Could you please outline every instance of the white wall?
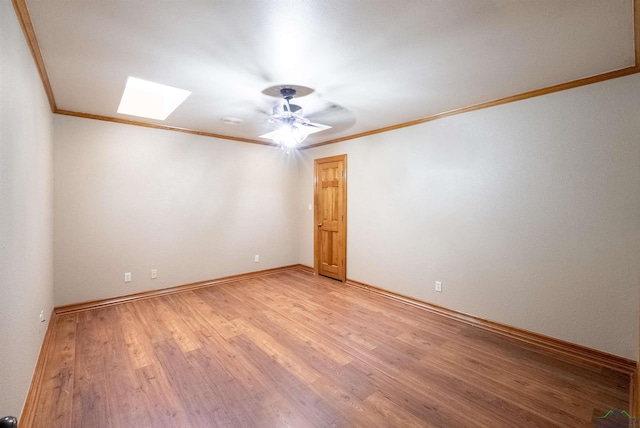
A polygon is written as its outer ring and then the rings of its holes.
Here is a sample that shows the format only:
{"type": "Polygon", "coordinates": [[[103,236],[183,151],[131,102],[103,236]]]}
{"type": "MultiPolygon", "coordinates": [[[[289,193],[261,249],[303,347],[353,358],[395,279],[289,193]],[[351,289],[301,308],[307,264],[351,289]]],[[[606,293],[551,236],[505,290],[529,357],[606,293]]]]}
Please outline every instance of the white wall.
{"type": "Polygon", "coordinates": [[[58,115],[54,115],[54,169],[55,253],[54,270],[56,306],[124,295],[298,263],[296,205],[297,199],[296,166],[293,158],[277,148],[209,138],[186,134],[58,115]],[[124,272],[132,272],[133,282],[124,284],[124,272]],[[150,269],[158,269],[158,279],[150,280],[150,269]],[[254,263],[255,254],[260,255],[260,263],[254,263]]]}
{"type": "Polygon", "coordinates": [[[47,323],[40,323],[39,316],[41,309],[48,319],[53,307],[52,252],[52,205],[51,114],[45,93],[10,1],[0,1],[0,416],[11,415],[19,417],[29,387],[47,323]]]}
{"type": "Polygon", "coordinates": [[[347,277],[479,317],[530,330],[636,360],[638,353],[638,308],[640,280],[640,76],[636,75],[456,116],[390,132],[303,151],[300,169],[300,262],[313,267],[313,217],[306,205],[313,201],[313,159],[344,153],[348,153],[348,242],[347,277]],[[443,293],[434,292],[435,280],[443,281],[443,293]]]}

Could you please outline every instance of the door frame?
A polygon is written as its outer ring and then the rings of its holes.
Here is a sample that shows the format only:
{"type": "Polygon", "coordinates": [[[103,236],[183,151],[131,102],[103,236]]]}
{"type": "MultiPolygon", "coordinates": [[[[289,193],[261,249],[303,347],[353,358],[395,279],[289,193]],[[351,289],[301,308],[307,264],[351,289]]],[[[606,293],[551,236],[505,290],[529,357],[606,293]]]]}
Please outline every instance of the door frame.
{"type": "Polygon", "coordinates": [[[342,195],[343,217],[342,221],[343,235],[342,243],[343,265],[342,269],[340,270],[341,274],[339,280],[346,283],[347,275],[347,210],[347,155],[343,154],[324,158],[314,159],[314,222],[313,226],[314,230],[314,274],[319,275],[320,244],[318,226],[320,220],[318,182],[318,177],[319,165],[327,163],[343,161],[342,195]]]}

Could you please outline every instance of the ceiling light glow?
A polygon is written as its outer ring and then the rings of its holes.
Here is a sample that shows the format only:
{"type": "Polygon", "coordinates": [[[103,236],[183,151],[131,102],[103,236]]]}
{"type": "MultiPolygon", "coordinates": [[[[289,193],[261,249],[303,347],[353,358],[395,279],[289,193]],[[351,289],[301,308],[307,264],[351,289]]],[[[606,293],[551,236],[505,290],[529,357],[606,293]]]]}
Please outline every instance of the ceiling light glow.
{"type": "Polygon", "coordinates": [[[189,91],[133,77],[129,77],[119,106],[117,112],[123,114],[153,119],[164,120],[192,93],[189,91]]]}

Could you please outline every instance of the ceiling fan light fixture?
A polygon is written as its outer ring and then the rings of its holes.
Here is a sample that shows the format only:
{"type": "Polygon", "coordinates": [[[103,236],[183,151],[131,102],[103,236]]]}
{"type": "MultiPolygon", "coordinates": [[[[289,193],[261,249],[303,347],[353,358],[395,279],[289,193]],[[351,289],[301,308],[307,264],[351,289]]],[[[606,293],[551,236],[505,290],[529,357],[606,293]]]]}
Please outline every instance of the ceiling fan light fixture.
{"type": "Polygon", "coordinates": [[[308,134],[305,129],[301,127],[294,123],[290,125],[286,125],[280,128],[278,133],[279,137],[280,144],[284,147],[293,148],[304,141],[308,136],[308,134]]]}
{"type": "Polygon", "coordinates": [[[300,126],[296,123],[284,123],[276,130],[259,137],[270,139],[279,146],[284,149],[290,149],[294,148],[304,141],[308,137],[309,133],[304,127],[300,126]]]}

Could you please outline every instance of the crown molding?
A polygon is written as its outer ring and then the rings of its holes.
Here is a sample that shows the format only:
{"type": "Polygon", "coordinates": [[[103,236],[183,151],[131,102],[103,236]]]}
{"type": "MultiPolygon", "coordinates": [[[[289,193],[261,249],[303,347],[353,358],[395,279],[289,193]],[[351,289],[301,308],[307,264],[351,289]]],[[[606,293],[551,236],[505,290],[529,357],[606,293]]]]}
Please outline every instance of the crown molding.
{"type": "Polygon", "coordinates": [[[52,113],[63,115],[83,118],[110,122],[156,129],[180,132],[195,135],[203,136],[213,138],[223,139],[241,142],[270,146],[275,146],[275,144],[257,140],[212,133],[185,128],[171,126],[144,122],[113,117],[65,110],[57,109],[52,113]]]}
{"type": "Polygon", "coordinates": [[[45,90],[52,112],[54,112],[57,108],[53,92],[41,52],[32,23],[27,5],[25,0],[11,0],[19,22],[32,55],[45,90]]]}

